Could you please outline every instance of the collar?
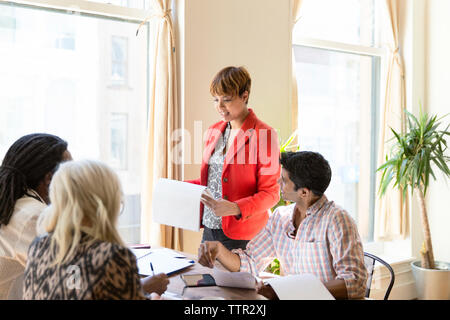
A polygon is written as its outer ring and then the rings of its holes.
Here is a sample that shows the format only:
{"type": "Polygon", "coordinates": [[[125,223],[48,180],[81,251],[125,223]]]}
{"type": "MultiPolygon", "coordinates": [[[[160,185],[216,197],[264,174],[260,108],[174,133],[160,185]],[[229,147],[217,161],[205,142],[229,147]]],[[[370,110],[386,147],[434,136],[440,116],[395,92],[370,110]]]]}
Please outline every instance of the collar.
{"type": "Polygon", "coordinates": [[[33,198],[45,204],[46,204],[46,203],[36,191],[32,189],[27,189],[27,190],[25,194],[25,195],[33,198]]]}
{"type": "Polygon", "coordinates": [[[307,216],[312,215],[313,215],[319,211],[323,206],[324,204],[328,202],[328,200],[324,193],[321,198],[320,198],[311,206],[307,209],[306,214],[307,216]]]}
{"type": "Polygon", "coordinates": [[[246,131],[255,127],[257,118],[255,114],[251,108],[248,108],[249,113],[248,114],[245,119],[243,124],[241,128],[241,130],[245,132],[246,131]]]}
{"type": "MultiPolygon", "coordinates": [[[[248,108],[249,113],[247,115],[240,129],[241,131],[245,132],[250,129],[254,129],[257,121],[258,120],[255,114],[251,108],[248,108]]],[[[231,126],[230,122],[221,121],[215,125],[217,125],[217,127],[215,127],[223,133],[229,125],[231,130],[231,126]]]]}
{"type": "MultiPolygon", "coordinates": [[[[323,195],[322,197],[317,200],[314,204],[307,209],[305,218],[313,215],[317,213],[322,208],[324,204],[328,202],[327,196],[323,195]]],[[[295,207],[296,207],[295,203],[294,203],[290,206],[292,206],[292,214],[289,226],[288,227],[287,236],[292,239],[295,239],[297,234],[298,234],[298,228],[296,231],[294,224],[295,207]]]]}

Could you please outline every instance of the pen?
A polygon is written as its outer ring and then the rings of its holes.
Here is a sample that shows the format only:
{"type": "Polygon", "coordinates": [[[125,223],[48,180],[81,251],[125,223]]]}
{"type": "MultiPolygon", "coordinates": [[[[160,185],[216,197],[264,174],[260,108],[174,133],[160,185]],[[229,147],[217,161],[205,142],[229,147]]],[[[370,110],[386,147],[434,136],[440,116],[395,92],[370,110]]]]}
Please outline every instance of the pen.
{"type": "Polygon", "coordinates": [[[150,266],[152,273],[153,277],[155,273],[154,274],[154,269],[152,263],[153,262],[150,262],[150,266]]]}

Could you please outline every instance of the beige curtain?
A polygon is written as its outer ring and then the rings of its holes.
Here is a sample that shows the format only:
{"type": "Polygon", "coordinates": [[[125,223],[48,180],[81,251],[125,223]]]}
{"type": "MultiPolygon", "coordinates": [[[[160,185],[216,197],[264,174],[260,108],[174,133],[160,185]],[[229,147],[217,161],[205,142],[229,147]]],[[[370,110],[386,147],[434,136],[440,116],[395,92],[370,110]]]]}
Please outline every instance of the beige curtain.
{"type": "Polygon", "coordinates": [[[149,31],[149,62],[150,66],[149,87],[149,104],[146,152],[143,183],[141,225],[141,242],[149,243],[153,246],[162,246],[182,251],[181,230],[171,227],[157,224],[152,222],[152,214],[151,210],[153,187],[158,178],[167,178],[179,180],[181,178],[179,166],[175,164],[171,136],[175,129],[179,128],[179,113],[177,101],[177,90],[175,41],[170,12],[172,0],[153,0],[151,4],[151,11],[149,31]]]}
{"type": "MultiPolygon", "coordinates": [[[[292,109],[291,107],[292,113],[292,132],[298,129],[298,96],[297,81],[295,71],[295,58],[292,52],[292,109]]],[[[292,20],[291,30],[292,30],[300,18],[300,10],[303,0],[292,0],[292,20]]],[[[297,138],[293,142],[294,145],[298,143],[297,138]]],[[[291,42],[292,44],[292,39],[291,42]]]]}
{"type": "MultiPolygon", "coordinates": [[[[381,116],[378,156],[378,167],[386,161],[386,156],[390,150],[390,143],[386,142],[393,137],[390,127],[399,132],[404,132],[405,128],[405,117],[404,110],[406,106],[405,79],[403,60],[400,53],[399,42],[399,4],[397,0],[386,0],[387,10],[389,14],[390,22],[390,54],[388,59],[387,80],[386,84],[385,101],[381,116]]],[[[403,201],[401,190],[390,188],[382,198],[377,197],[375,208],[375,221],[374,236],[376,240],[384,240],[386,241],[405,238],[408,234],[408,214],[407,201],[403,201]]],[[[377,189],[380,184],[381,173],[379,172],[377,176],[377,189]]]]}

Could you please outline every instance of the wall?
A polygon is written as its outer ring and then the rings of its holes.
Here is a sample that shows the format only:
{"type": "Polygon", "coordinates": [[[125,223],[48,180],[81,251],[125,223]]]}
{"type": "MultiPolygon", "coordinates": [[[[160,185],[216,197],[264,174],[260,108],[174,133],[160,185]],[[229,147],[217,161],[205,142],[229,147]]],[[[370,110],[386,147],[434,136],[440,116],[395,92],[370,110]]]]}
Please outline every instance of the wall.
{"type": "MultiPolygon", "coordinates": [[[[291,129],[291,60],[290,1],[268,0],[177,0],[176,5],[176,30],[178,38],[178,58],[180,103],[183,110],[184,148],[184,179],[194,179],[199,177],[201,156],[203,145],[202,136],[209,126],[220,120],[213,106],[209,88],[210,82],[216,73],[222,68],[229,65],[244,66],[248,69],[252,77],[252,86],[249,103],[259,118],[279,131],[280,138],[284,140],[290,135],[291,129]]],[[[202,234],[184,230],[183,241],[185,251],[196,253],[202,234]]]]}
{"type": "MultiPolygon", "coordinates": [[[[450,1],[442,0],[399,0],[402,4],[403,15],[401,24],[403,29],[400,33],[404,35],[401,41],[402,52],[405,62],[405,69],[407,93],[407,105],[409,110],[418,116],[420,109],[420,104],[428,113],[443,115],[450,112],[450,104],[446,99],[445,93],[450,82],[450,63],[447,57],[450,52],[450,42],[448,35],[444,35],[443,30],[450,30],[450,1]]],[[[443,175],[439,174],[436,182],[432,181],[427,196],[427,205],[435,257],[436,260],[450,261],[450,237],[448,237],[448,225],[450,225],[450,189],[448,183],[444,181],[443,175]]],[[[418,259],[423,240],[420,213],[416,196],[411,200],[411,255],[418,259]]],[[[445,124],[449,123],[450,117],[446,117],[445,124]]]]}
{"type": "MultiPolygon", "coordinates": [[[[443,115],[450,112],[450,105],[446,98],[445,93],[450,82],[450,63],[447,58],[450,52],[450,40],[443,30],[450,30],[450,1],[444,0],[398,0],[401,13],[399,22],[400,28],[400,46],[405,65],[406,97],[408,110],[418,116],[421,104],[428,113],[443,115]]],[[[411,271],[410,262],[419,259],[423,239],[419,208],[417,198],[410,199],[410,236],[402,245],[402,250],[390,243],[385,244],[385,251],[390,251],[391,255],[397,251],[396,255],[406,256],[410,255],[412,259],[405,259],[391,264],[396,274],[396,281],[390,296],[391,299],[413,299],[417,297],[415,290],[415,284],[411,271]]],[[[426,199],[435,256],[435,260],[450,261],[450,238],[447,233],[450,222],[450,195],[449,181],[445,181],[440,173],[436,182],[432,181],[426,199]]],[[[377,299],[382,298],[389,279],[385,270],[379,270],[374,276],[375,287],[370,296],[377,299]]],[[[445,122],[446,126],[450,121],[450,117],[445,122]]]]}
{"type": "MultiPolygon", "coordinates": [[[[421,104],[424,110],[431,114],[437,114],[442,116],[450,112],[450,105],[446,94],[450,80],[450,63],[448,59],[450,51],[450,39],[447,30],[450,30],[450,1],[444,0],[398,0],[404,3],[405,36],[403,45],[406,70],[407,98],[408,109],[418,116],[421,104]]],[[[450,223],[450,194],[449,180],[445,181],[443,175],[439,173],[436,181],[431,181],[426,199],[435,259],[450,262],[450,238],[448,234],[448,227],[450,223]]],[[[423,240],[419,208],[416,196],[411,201],[411,255],[418,259],[423,240]]],[[[450,124],[450,116],[444,120],[445,125],[450,124]]]]}
{"type": "MultiPolygon", "coordinates": [[[[425,77],[426,81],[424,105],[429,113],[441,116],[450,113],[450,101],[448,95],[450,80],[450,1],[446,0],[428,0],[425,15],[426,22],[425,35],[425,77]]],[[[432,181],[430,187],[427,197],[427,203],[435,260],[450,262],[450,238],[449,234],[450,218],[450,180],[445,181],[442,174],[438,173],[436,182],[432,181]]],[[[450,115],[443,122],[441,129],[445,129],[446,125],[450,124],[450,115]]],[[[450,147],[450,138],[447,136],[447,142],[450,147]]],[[[445,155],[450,156],[449,149],[445,155]]]]}

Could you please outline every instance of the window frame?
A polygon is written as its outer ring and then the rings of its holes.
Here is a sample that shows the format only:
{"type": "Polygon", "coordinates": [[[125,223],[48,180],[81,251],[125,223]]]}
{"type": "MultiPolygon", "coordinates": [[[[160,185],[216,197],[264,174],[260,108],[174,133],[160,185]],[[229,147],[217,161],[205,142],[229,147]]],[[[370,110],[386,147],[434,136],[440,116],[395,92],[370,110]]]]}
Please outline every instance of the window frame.
{"type": "MultiPolygon", "coordinates": [[[[99,3],[82,0],[0,0],[0,3],[7,5],[52,12],[67,13],[77,15],[77,14],[89,17],[100,19],[117,20],[117,21],[134,23],[138,25],[146,19],[149,14],[147,10],[130,8],[109,4],[99,3]]],[[[145,89],[146,94],[145,103],[145,114],[148,115],[149,109],[149,86],[147,85],[145,89]]],[[[118,226],[118,230],[139,226],[136,224],[123,224],[118,226]]],[[[128,157],[126,160],[126,168],[113,168],[120,176],[120,172],[129,169],[128,157]]],[[[145,41],[147,41],[147,55],[146,60],[148,60],[149,45],[150,39],[150,34],[148,31],[145,41]]],[[[148,83],[151,66],[147,64],[147,73],[146,78],[148,83]]],[[[126,84],[129,84],[129,64],[127,64],[127,71],[126,84]]],[[[111,138],[111,128],[108,128],[108,143],[111,138]]],[[[129,117],[127,117],[127,136],[129,135],[128,131],[129,127],[129,117]]],[[[149,28],[149,21],[142,26],[149,28]]],[[[126,49],[129,51],[129,42],[126,49]]],[[[140,221],[139,228],[143,227],[140,221]]],[[[145,127],[146,131],[148,126],[146,123],[145,127]]],[[[129,152],[131,147],[127,146],[129,152]]],[[[121,113],[119,112],[113,111],[113,113],[121,113]]],[[[111,154],[109,149],[108,154],[111,154]]]]}
{"type": "MultiPolygon", "coordinates": [[[[379,116],[377,109],[381,109],[381,104],[384,99],[384,91],[380,90],[382,85],[385,81],[386,68],[385,64],[387,59],[388,52],[388,48],[384,47],[376,47],[352,44],[321,39],[302,37],[292,33],[292,47],[299,46],[330,51],[347,54],[351,54],[375,58],[379,58],[379,66],[378,70],[374,70],[376,74],[373,77],[372,86],[371,90],[376,90],[380,93],[376,96],[372,96],[371,122],[375,129],[375,134],[371,136],[371,155],[370,159],[372,168],[376,168],[377,163],[379,122],[378,120],[379,116]],[[379,107],[373,109],[374,105],[379,107]],[[374,88],[375,85],[379,88],[374,88]]],[[[378,252],[383,251],[382,247],[374,241],[374,223],[376,188],[376,172],[371,172],[370,181],[370,188],[371,192],[369,196],[370,200],[370,207],[368,231],[368,242],[363,243],[365,247],[370,248],[374,252],[378,252]]],[[[297,63],[293,59],[293,64],[297,63]]]]}
{"type": "Polygon", "coordinates": [[[15,3],[26,6],[59,10],[63,10],[75,13],[81,13],[91,15],[122,19],[134,22],[143,22],[148,16],[148,11],[141,9],[130,8],[109,4],[100,3],[83,0],[9,0],[11,1],[0,0],[3,2],[15,3]]]}

